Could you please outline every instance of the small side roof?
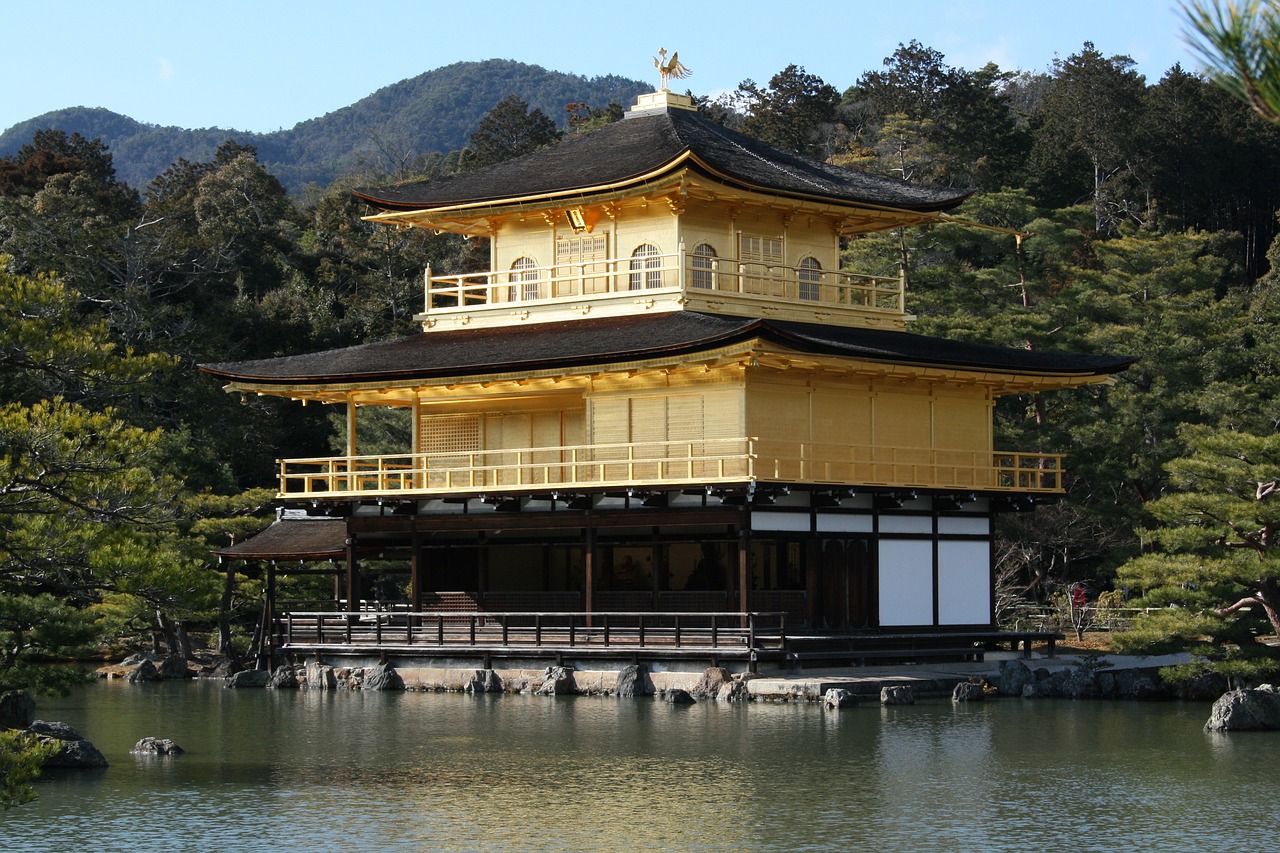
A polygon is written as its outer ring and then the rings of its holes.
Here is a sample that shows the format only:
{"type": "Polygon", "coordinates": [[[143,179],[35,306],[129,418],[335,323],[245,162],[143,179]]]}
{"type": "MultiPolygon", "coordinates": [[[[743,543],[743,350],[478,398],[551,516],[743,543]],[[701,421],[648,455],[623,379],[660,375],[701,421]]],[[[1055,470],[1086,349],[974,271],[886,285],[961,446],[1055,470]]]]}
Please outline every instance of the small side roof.
{"type": "Polygon", "coordinates": [[[311,517],[288,517],[277,520],[256,535],[223,549],[215,550],[214,555],[227,560],[240,560],[313,561],[339,559],[345,557],[347,534],[345,520],[341,518],[311,517]]]}
{"type": "Polygon", "coordinates": [[[718,125],[695,110],[674,109],[653,113],[631,115],[600,129],[489,168],[437,180],[358,189],[353,193],[374,207],[388,212],[498,203],[508,200],[585,194],[654,178],[686,166],[740,187],[804,199],[817,199],[847,205],[866,205],[916,212],[941,212],[955,207],[971,193],[961,190],[916,186],[806,159],[718,125]]]}

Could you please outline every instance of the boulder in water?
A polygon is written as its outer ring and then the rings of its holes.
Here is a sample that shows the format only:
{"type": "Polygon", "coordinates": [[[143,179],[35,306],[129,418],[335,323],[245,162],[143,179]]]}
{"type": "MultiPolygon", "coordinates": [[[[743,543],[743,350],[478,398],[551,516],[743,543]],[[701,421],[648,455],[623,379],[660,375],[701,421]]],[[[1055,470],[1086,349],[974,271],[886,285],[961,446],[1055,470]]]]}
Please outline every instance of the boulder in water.
{"type": "Polygon", "coordinates": [[[1230,690],[1214,702],[1210,717],[1204,727],[1206,731],[1280,730],[1280,688],[1265,683],[1255,689],[1230,690]]]}

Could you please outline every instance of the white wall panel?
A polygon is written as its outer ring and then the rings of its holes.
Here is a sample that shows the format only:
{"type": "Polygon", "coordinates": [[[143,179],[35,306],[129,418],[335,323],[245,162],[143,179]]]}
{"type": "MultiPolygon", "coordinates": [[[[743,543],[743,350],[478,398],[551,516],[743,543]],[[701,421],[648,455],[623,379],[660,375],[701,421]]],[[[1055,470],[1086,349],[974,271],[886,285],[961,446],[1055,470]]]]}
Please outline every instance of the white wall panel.
{"type": "Polygon", "coordinates": [[[751,518],[751,526],[753,530],[762,531],[793,531],[808,532],[810,528],[810,518],[809,513],[753,512],[751,518]]]}
{"type": "Polygon", "coordinates": [[[938,533],[943,534],[972,535],[986,535],[990,533],[990,519],[984,516],[965,517],[953,516],[943,516],[938,518],[938,533]]]}
{"type": "Polygon", "coordinates": [[[872,516],[868,515],[849,515],[829,513],[818,513],[816,521],[817,532],[842,532],[869,533],[873,531],[872,516]]]}
{"type": "Polygon", "coordinates": [[[885,533],[910,533],[931,534],[933,530],[933,519],[929,516],[912,516],[880,515],[880,532],[885,533]]]}
{"type": "Polygon", "coordinates": [[[903,540],[882,540],[879,544],[879,565],[878,580],[880,625],[885,626],[933,625],[933,544],[929,541],[903,540]]]}
{"type": "Polygon", "coordinates": [[[939,624],[950,625],[989,624],[991,619],[990,545],[986,542],[968,541],[941,541],[938,547],[938,568],[939,624]]]}

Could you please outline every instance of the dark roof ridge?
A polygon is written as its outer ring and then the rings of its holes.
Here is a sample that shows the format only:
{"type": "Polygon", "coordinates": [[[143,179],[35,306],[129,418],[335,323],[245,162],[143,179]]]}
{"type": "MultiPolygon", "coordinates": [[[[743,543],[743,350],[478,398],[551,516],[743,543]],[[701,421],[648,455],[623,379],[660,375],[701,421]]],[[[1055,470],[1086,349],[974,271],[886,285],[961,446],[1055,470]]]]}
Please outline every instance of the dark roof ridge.
{"type": "Polygon", "coordinates": [[[924,336],[898,330],[845,327],[787,321],[731,317],[687,311],[635,316],[609,317],[511,327],[424,332],[402,338],[334,350],[278,358],[200,365],[201,371],[229,380],[268,385],[392,381],[429,377],[478,376],[623,363],[711,351],[758,338],[795,351],[888,363],[998,372],[1058,375],[1101,375],[1121,371],[1137,360],[1128,356],[1092,355],[1016,348],[924,336]]]}
{"type": "Polygon", "coordinates": [[[686,155],[719,176],[745,187],[795,197],[933,213],[953,208],[970,195],[969,191],[915,185],[832,165],[791,153],[720,125],[696,111],[672,110],[632,117],[494,166],[430,181],[419,181],[390,186],[355,188],[353,195],[380,209],[398,211],[496,203],[509,199],[573,194],[626,184],[678,167],[686,155]]]}

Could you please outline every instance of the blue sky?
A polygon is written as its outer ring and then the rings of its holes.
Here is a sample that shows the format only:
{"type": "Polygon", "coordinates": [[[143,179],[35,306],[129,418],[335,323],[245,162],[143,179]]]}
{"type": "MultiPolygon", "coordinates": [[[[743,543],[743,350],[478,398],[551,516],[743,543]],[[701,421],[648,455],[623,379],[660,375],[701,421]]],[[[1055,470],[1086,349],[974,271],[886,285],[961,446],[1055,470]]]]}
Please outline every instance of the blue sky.
{"type": "Polygon", "coordinates": [[[1176,62],[1195,69],[1177,0],[903,0],[893,2],[798,0],[613,3],[466,2],[231,0],[212,2],[120,0],[0,0],[6,43],[0,59],[0,130],[49,111],[72,106],[104,107],[150,124],[265,131],[285,128],[349,105],[380,88],[454,62],[504,57],[586,77],[611,74],[658,83],[651,59],[661,46],[676,51],[694,74],[678,86],[704,95],[732,89],[748,77],[761,84],[793,62],[842,90],[912,38],[945,54],[947,65],[974,69],[992,60],[1007,70],[1047,71],[1054,58],[1076,53],[1087,39],[1106,55],[1128,54],[1152,83],[1176,62]]]}

